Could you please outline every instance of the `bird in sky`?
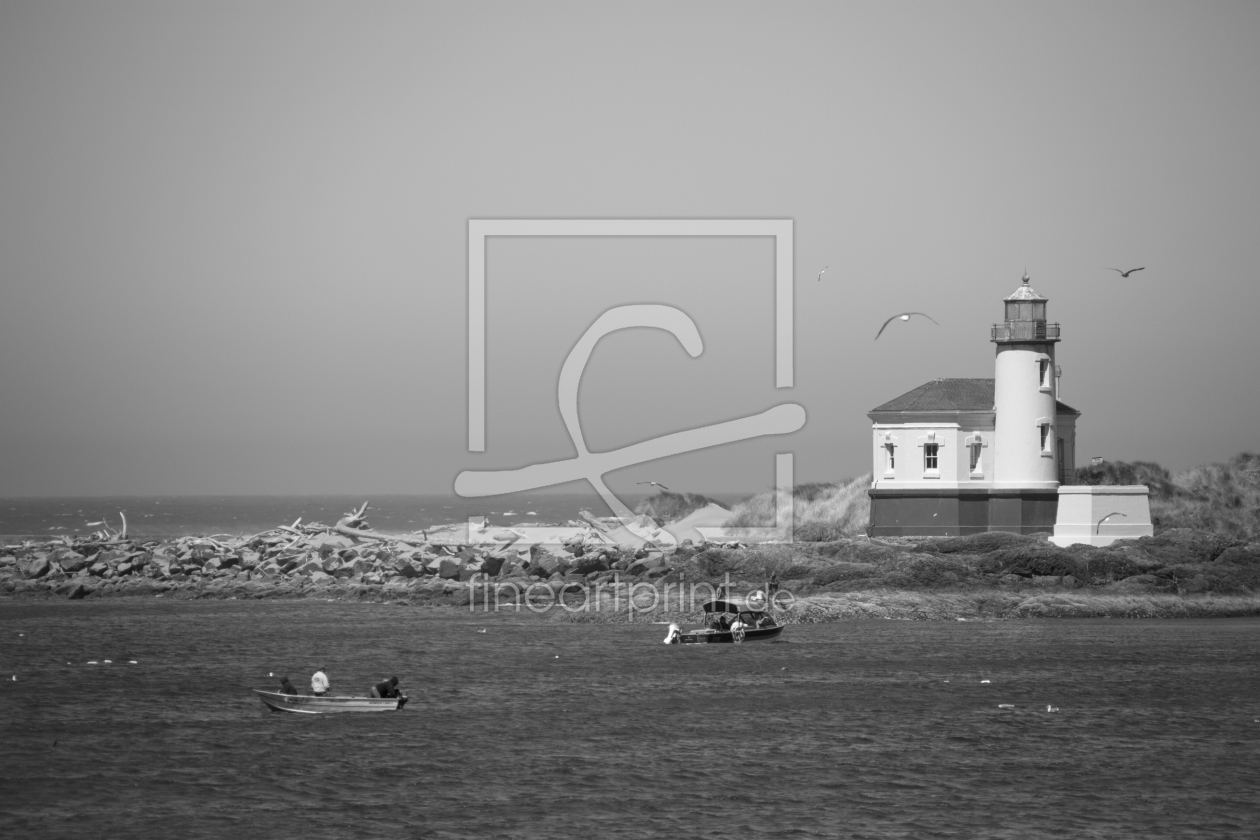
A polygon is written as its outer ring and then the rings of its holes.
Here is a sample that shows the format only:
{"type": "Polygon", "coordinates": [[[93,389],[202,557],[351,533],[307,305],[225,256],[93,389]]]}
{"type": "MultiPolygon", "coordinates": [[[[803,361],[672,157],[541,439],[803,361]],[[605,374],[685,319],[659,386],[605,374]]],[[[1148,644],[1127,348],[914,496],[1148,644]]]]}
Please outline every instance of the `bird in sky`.
{"type": "Polygon", "coordinates": [[[637,484],[642,485],[649,485],[659,487],[664,490],[670,489],[661,483],[654,481],[646,481],[644,482],[637,482],[637,484]]]}
{"type": "Polygon", "coordinates": [[[1114,516],[1118,516],[1127,517],[1127,514],[1119,512],[1112,512],[1099,520],[1096,526],[1096,534],[1098,534],[1100,529],[1101,525],[1109,519],[1114,516]]]}
{"type": "Polygon", "coordinates": [[[1122,278],[1127,278],[1134,272],[1144,270],[1145,267],[1140,267],[1132,269],[1126,271],[1116,268],[1109,268],[1108,266],[1108,270],[1116,271],[1120,274],[1122,278]]]}
{"type": "Polygon", "coordinates": [[[818,278],[817,276],[818,281],[821,281],[822,276],[829,267],[830,266],[825,266],[818,274],[818,278]]]}
{"type": "Polygon", "coordinates": [[[905,312],[893,316],[886,320],[875,337],[876,341],[888,325],[895,320],[899,318],[903,321],[908,321],[912,315],[921,315],[927,318],[939,326],[939,323],[925,313],[919,312],[905,312]]]}

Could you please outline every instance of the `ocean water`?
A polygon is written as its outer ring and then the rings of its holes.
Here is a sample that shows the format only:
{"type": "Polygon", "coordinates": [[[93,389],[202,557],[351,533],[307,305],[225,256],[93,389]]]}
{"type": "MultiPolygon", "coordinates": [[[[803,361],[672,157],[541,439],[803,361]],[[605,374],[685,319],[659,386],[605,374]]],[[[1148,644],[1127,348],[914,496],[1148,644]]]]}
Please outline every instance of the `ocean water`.
{"type": "MultiPolygon", "coordinates": [[[[600,517],[612,515],[600,497],[593,492],[586,494],[521,493],[466,500],[453,495],[351,496],[223,496],[0,498],[0,535],[49,538],[77,533],[87,535],[100,527],[88,524],[105,520],[114,530],[121,526],[120,512],[126,516],[129,535],[163,537],[190,534],[250,535],[298,520],[332,525],[345,513],[368,501],[368,522],[374,529],[394,533],[409,532],[465,520],[470,516],[485,516],[494,525],[506,526],[529,523],[561,525],[578,518],[579,511],[585,509],[600,517]]],[[[625,495],[621,500],[633,508],[644,496],[625,495]]],[[[729,505],[743,496],[735,495],[719,499],[729,505]]]]}
{"type": "Polygon", "coordinates": [[[568,625],[544,617],[340,602],[172,602],[157,599],[42,603],[0,599],[0,835],[14,838],[121,837],[751,838],[756,837],[959,838],[1252,838],[1260,808],[1260,620],[928,622],[865,621],[788,627],[782,643],[761,645],[665,646],[660,625],[568,625]],[[364,693],[378,679],[396,673],[411,699],[402,712],[356,716],[294,716],[271,713],[249,692],[288,675],[303,689],[317,666],[327,666],[335,692],[364,693]]]}

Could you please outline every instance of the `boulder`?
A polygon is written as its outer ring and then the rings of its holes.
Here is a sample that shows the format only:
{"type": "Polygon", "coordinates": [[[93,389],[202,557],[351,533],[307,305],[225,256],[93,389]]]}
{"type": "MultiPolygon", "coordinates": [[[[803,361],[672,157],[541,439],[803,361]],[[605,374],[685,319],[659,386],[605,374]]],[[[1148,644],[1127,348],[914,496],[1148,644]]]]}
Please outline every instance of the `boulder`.
{"type": "Polygon", "coordinates": [[[669,564],[660,551],[651,551],[645,557],[635,560],[626,567],[626,571],[632,575],[642,575],[646,574],[650,576],[654,573],[661,575],[668,573],[669,564]]]}
{"type": "Polygon", "coordinates": [[[51,569],[51,565],[46,557],[37,556],[27,562],[23,568],[23,574],[26,579],[31,580],[40,578],[48,574],[51,569]]]}
{"type": "Polygon", "coordinates": [[[439,561],[439,567],[437,571],[438,577],[444,580],[456,580],[460,577],[461,565],[452,558],[447,558],[439,561]]]}
{"type": "Polygon", "coordinates": [[[605,552],[598,553],[585,553],[581,558],[575,558],[570,564],[571,572],[582,575],[587,575],[593,573],[607,571],[612,567],[605,552]]]}
{"type": "Polygon", "coordinates": [[[499,575],[507,562],[508,558],[500,554],[495,553],[484,556],[481,561],[481,571],[490,577],[494,577],[499,575]]]}
{"type": "Polygon", "coordinates": [[[68,573],[73,574],[90,565],[94,560],[76,552],[70,551],[57,552],[57,561],[63,570],[68,573]]]}
{"type": "Polygon", "coordinates": [[[564,556],[559,556],[548,551],[542,551],[532,557],[532,568],[536,570],[536,574],[542,577],[550,577],[555,574],[564,575],[569,569],[568,559],[564,556]]]}
{"type": "Polygon", "coordinates": [[[307,544],[310,549],[318,552],[321,558],[326,558],[333,554],[349,548],[353,543],[348,537],[340,534],[326,533],[312,538],[307,544]]]}
{"type": "Polygon", "coordinates": [[[63,582],[55,587],[53,591],[57,594],[65,597],[69,600],[76,600],[83,599],[91,590],[80,581],[76,580],[63,582]]]}

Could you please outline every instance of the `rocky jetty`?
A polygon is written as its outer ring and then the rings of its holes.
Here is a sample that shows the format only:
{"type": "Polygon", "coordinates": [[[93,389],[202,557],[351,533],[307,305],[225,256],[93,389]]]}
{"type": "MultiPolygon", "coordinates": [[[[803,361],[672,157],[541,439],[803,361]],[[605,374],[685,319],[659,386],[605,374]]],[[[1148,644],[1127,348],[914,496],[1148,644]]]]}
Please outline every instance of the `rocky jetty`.
{"type": "Polygon", "coordinates": [[[651,520],[615,526],[589,516],[564,528],[517,529],[463,526],[405,535],[380,534],[366,525],[366,505],[331,525],[293,523],[250,536],[189,536],[166,540],[140,539],[106,529],[90,535],[0,547],[0,595],[73,599],[141,595],[181,598],[332,598],[492,608],[584,604],[583,616],[563,610],[565,620],[624,620],[633,612],[691,613],[721,585],[734,595],[774,585],[801,603],[788,611],[787,620],[827,620],[870,616],[945,618],[952,616],[1260,614],[1260,543],[1179,528],[1105,547],[1056,547],[1042,537],[993,532],[952,538],[870,540],[862,537],[823,542],[745,546],[681,543],[651,520]],[[1200,598],[1234,598],[1211,613],[1183,612],[1186,603],[1200,598]],[[678,600],[685,584],[687,605],[678,600]]]}
{"type": "MultiPolygon", "coordinates": [[[[169,593],[174,597],[265,598],[269,597],[350,596],[381,599],[434,600],[464,605],[478,598],[492,582],[512,583],[517,592],[544,581],[556,592],[568,584],[647,581],[669,574],[676,547],[638,539],[621,545],[609,540],[615,529],[601,528],[598,522],[574,523],[566,537],[542,544],[524,545],[519,530],[462,527],[409,535],[382,534],[367,527],[366,503],[331,526],[298,522],[246,537],[186,536],[168,540],[136,539],[105,529],[85,537],[71,536],[40,543],[25,542],[0,548],[0,594],[52,595],[71,599],[169,593]]],[[[498,598],[515,598],[510,590],[498,598]]]]}

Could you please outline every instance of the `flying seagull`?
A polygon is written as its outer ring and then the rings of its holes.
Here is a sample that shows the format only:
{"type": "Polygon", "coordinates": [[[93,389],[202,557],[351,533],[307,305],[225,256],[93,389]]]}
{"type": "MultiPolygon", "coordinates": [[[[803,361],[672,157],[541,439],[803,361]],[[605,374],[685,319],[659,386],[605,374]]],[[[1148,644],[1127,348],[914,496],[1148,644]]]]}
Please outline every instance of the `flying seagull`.
{"type": "Polygon", "coordinates": [[[640,485],[645,485],[643,484],[659,487],[665,490],[669,489],[668,487],[655,481],[648,481],[644,482],[636,482],[640,485]]]}
{"type": "Polygon", "coordinates": [[[1127,514],[1122,513],[1118,512],[1112,512],[1099,520],[1096,526],[1096,534],[1098,534],[1100,529],[1101,525],[1109,519],[1114,516],[1120,516],[1127,517],[1127,514]]]}
{"type": "Polygon", "coordinates": [[[817,276],[818,281],[821,281],[821,278],[823,274],[829,267],[830,266],[825,266],[818,274],[818,278],[817,276]]]}
{"type": "Polygon", "coordinates": [[[927,318],[939,326],[939,323],[925,313],[919,312],[904,312],[889,318],[881,327],[875,338],[876,341],[888,325],[893,321],[899,318],[903,321],[908,321],[912,315],[921,315],[927,318]]]}
{"type": "Polygon", "coordinates": [[[1138,271],[1144,270],[1145,267],[1140,267],[1126,271],[1116,268],[1108,268],[1108,270],[1112,270],[1116,271],[1120,274],[1122,278],[1128,278],[1131,273],[1138,271]]]}

